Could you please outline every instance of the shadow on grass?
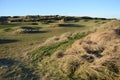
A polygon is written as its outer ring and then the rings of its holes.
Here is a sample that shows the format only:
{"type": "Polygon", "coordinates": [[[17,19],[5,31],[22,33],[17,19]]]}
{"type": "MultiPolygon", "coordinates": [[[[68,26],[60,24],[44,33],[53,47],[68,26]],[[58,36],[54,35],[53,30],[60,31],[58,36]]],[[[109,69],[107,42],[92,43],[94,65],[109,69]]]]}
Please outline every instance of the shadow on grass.
{"type": "Polygon", "coordinates": [[[88,48],[84,48],[88,54],[93,54],[97,57],[99,58],[103,56],[101,54],[104,50],[104,48],[97,50],[91,50],[88,48]]]}
{"type": "Polygon", "coordinates": [[[34,29],[38,30],[36,29],[42,29],[40,27],[36,27],[32,26],[33,27],[29,26],[23,26],[20,28],[25,29],[30,29],[30,30],[34,29]]]}
{"type": "Polygon", "coordinates": [[[33,27],[27,26],[23,26],[22,28],[21,26],[22,32],[23,33],[45,33],[49,31],[43,30],[42,31],[40,27],[33,27]]]}
{"type": "Polygon", "coordinates": [[[12,77],[16,78],[13,80],[37,80],[38,78],[39,77],[35,74],[33,74],[34,70],[35,69],[29,68],[25,65],[20,62],[13,59],[5,58],[1,58],[0,61],[0,67],[3,67],[1,68],[6,69],[6,72],[2,74],[0,74],[1,78],[4,78],[8,80],[10,79],[11,80],[11,76],[12,77]],[[18,76],[20,77],[15,77],[18,76]]]}
{"type": "Polygon", "coordinates": [[[4,44],[16,42],[19,40],[9,39],[0,39],[0,44],[4,44]]]}
{"type": "Polygon", "coordinates": [[[0,66],[8,66],[9,67],[15,64],[16,61],[12,60],[13,59],[1,58],[0,61],[0,66]]]}
{"type": "Polygon", "coordinates": [[[117,33],[116,34],[120,35],[120,28],[113,30],[117,33]]]}
{"type": "Polygon", "coordinates": [[[33,34],[36,33],[47,33],[49,31],[42,31],[44,30],[36,31],[32,30],[34,31],[24,31],[23,33],[33,34]]]}
{"type": "Polygon", "coordinates": [[[84,27],[84,25],[72,24],[59,24],[60,27],[84,27]]]}

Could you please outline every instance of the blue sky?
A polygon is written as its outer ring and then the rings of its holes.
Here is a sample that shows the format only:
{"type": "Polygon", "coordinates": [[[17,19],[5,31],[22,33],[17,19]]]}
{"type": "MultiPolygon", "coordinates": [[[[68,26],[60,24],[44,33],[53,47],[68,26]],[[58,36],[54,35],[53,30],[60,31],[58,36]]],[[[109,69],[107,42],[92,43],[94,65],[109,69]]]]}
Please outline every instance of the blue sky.
{"type": "Polygon", "coordinates": [[[100,17],[119,18],[120,18],[120,0],[0,0],[0,16],[9,16],[22,15],[20,16],[25,15],[68,15],[81,16],[85,16],[100,17]]]}

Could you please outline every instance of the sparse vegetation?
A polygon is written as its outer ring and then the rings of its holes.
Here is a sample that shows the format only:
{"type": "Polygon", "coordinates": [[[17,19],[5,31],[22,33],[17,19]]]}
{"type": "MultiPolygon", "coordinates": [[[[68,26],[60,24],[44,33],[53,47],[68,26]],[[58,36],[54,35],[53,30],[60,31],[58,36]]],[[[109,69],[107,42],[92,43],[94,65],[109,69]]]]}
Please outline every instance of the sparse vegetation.
{"type": "Polygon", "coordinates": [[[119,20],[115,20],[103,18],[93,18],[85,16],[86,17],[81,17],[59,16],[60,15],[52,16],[42,16],[36,15],[38,16],[26,16],[0,17],[0,72],[0,79],[4,80],[8,79],[23,80],[119,80],[120,78],[120,61],[119,63],[120,57],[120,53],[119,55],[120,49],[119,45],[120,41],[120,28],[119,30],[120,22],[119,20]]]}
{"type": "Polygon", "coordinates": [[[35,60],[33,59],[31,60],[35,61],[39,61],[37,60],[41,61],[44,57],[45,56],[49,56],[56,51],[61,49],[62,50],[66,50],[66,48],[68,48],[74,41],[83,37],[87,35],[85,34],[79,34],[75,35],[66,41],[61,42],[57,43],[47,46],[43,46],[39,48],[38,49],[33,51],[32,53],[35,57],[36,55],[35,60]]]}

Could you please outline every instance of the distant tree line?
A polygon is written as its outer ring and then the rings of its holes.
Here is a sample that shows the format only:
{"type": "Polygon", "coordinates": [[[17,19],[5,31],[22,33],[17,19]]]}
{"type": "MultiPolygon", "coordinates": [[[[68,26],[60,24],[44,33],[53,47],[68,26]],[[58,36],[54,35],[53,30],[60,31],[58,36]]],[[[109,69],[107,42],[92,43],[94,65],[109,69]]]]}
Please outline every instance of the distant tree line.
{"type": "Polygon", "coordinates": [[[60,20],[64,19],[62,20],[67,21],[76,21],[74,22],[81,20],[94,20],[92,19],[99,20],[109,20],[105,18],[94,18],[86,16],[82,17],[69,16],[65,16],[53,15],[46,16],[34,15],[28,15],[26,16],[0,16],[0,24],[8,23],[17,22],[39,22],[46,23],[50,23],[60,20]]]}

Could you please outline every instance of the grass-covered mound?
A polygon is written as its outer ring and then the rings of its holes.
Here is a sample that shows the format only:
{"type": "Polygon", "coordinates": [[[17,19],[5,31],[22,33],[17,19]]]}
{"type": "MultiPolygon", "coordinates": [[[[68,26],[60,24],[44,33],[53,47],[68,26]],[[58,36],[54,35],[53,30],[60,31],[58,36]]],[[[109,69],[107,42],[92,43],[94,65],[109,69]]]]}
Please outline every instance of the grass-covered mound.
{"type": "Polygon", "coordinates": [[[40,27],[28,26],[21,26],[23,27],[19,27],[19,28],[15,30],[15,33],[39,33],[40,31],[40,27]]]}
{"type": "Polygon", "coordinates": [[[120,28],[118,27],[112,27],[107,30],[105,29],[98,30],[95,32],[87,35],[84,33],[80,34],[76,34],[73,36],[71,35],[66,39],[62,41],[61,42],[60,37],[54,37],[53,41],[52,39],[53,44],[51,43],[50,43],[47,45],[45,44],[38,48],[34,50],[30,53],[28,53],[33,55],[29,56],[30,59],[31,57],[31,62],[36,69],[36,73],[38,73],[40,77],[40,79],[45,80],[53,79],[54,80],[119,80],[120,78],[120,61],[119,63],[120,57],[120,53],[119,55],[120,49],[120,28]]]}
{"type": "Polygon", "coordinates": [[[42,30],[41,27],[30,25],[24,25],[26,26],[22,25],[24,26],[20,25],[22,26],[9,27],[8,27],[1,29],[3,33],[4,32],[9,32],[7,33],[11,32],[9,33],[16,33],[14,34],[18,33],[20,34],[29,33],[46,33],[47,31],[46,30],[42,30]]]}
{"type": "Polygon", "coordinates": [[[68,25],[64,25],[57,27],[53,28],[49,27],[49,23],[47,26],[41,25],[43,27],[39,28],[39,25],[35,26],[32,25],[28,26],[29,25],[24,26],[12,27],[1,29],[0,31],[2,30],[4,31],[0,36],[1,37],[0,42],[1,42],[0,47],[1,54],[0,57],[0,79],[3,80],[9,79],[26,80],[119,80],[120,78],[120,61],[119,63],[120,57],[120,53],[119,55],[120,49],[120,40],[119,42],[120,36],[120,30],[119,25],[120,25],[118,20],[109,21],[95,20],[82,21],[82,20],[77,22],[59,23],[62,24],[72,24],[85,25],[85,27],[73,27],[68,25]],[[40,31],[44,30],[48,30],[49,32],[42,34],[38,31],[37,34],[30,34],[32,30],[36,30],[36,28],[41,30],[40,31]],[[16,31],[20,29],[25,30],[27,31],[25,32],[20,32],[23,34],[15,34],[17,33],[12,34],[10,33],[16,31]],[[75,31],[80,31],[76,33],[72,33],[75,31]],[[51,36],[55,36],[51,38],[47,38],[51,36]],[[63,35],[64,32],[68,32],[64,34],[63,35]]]}

